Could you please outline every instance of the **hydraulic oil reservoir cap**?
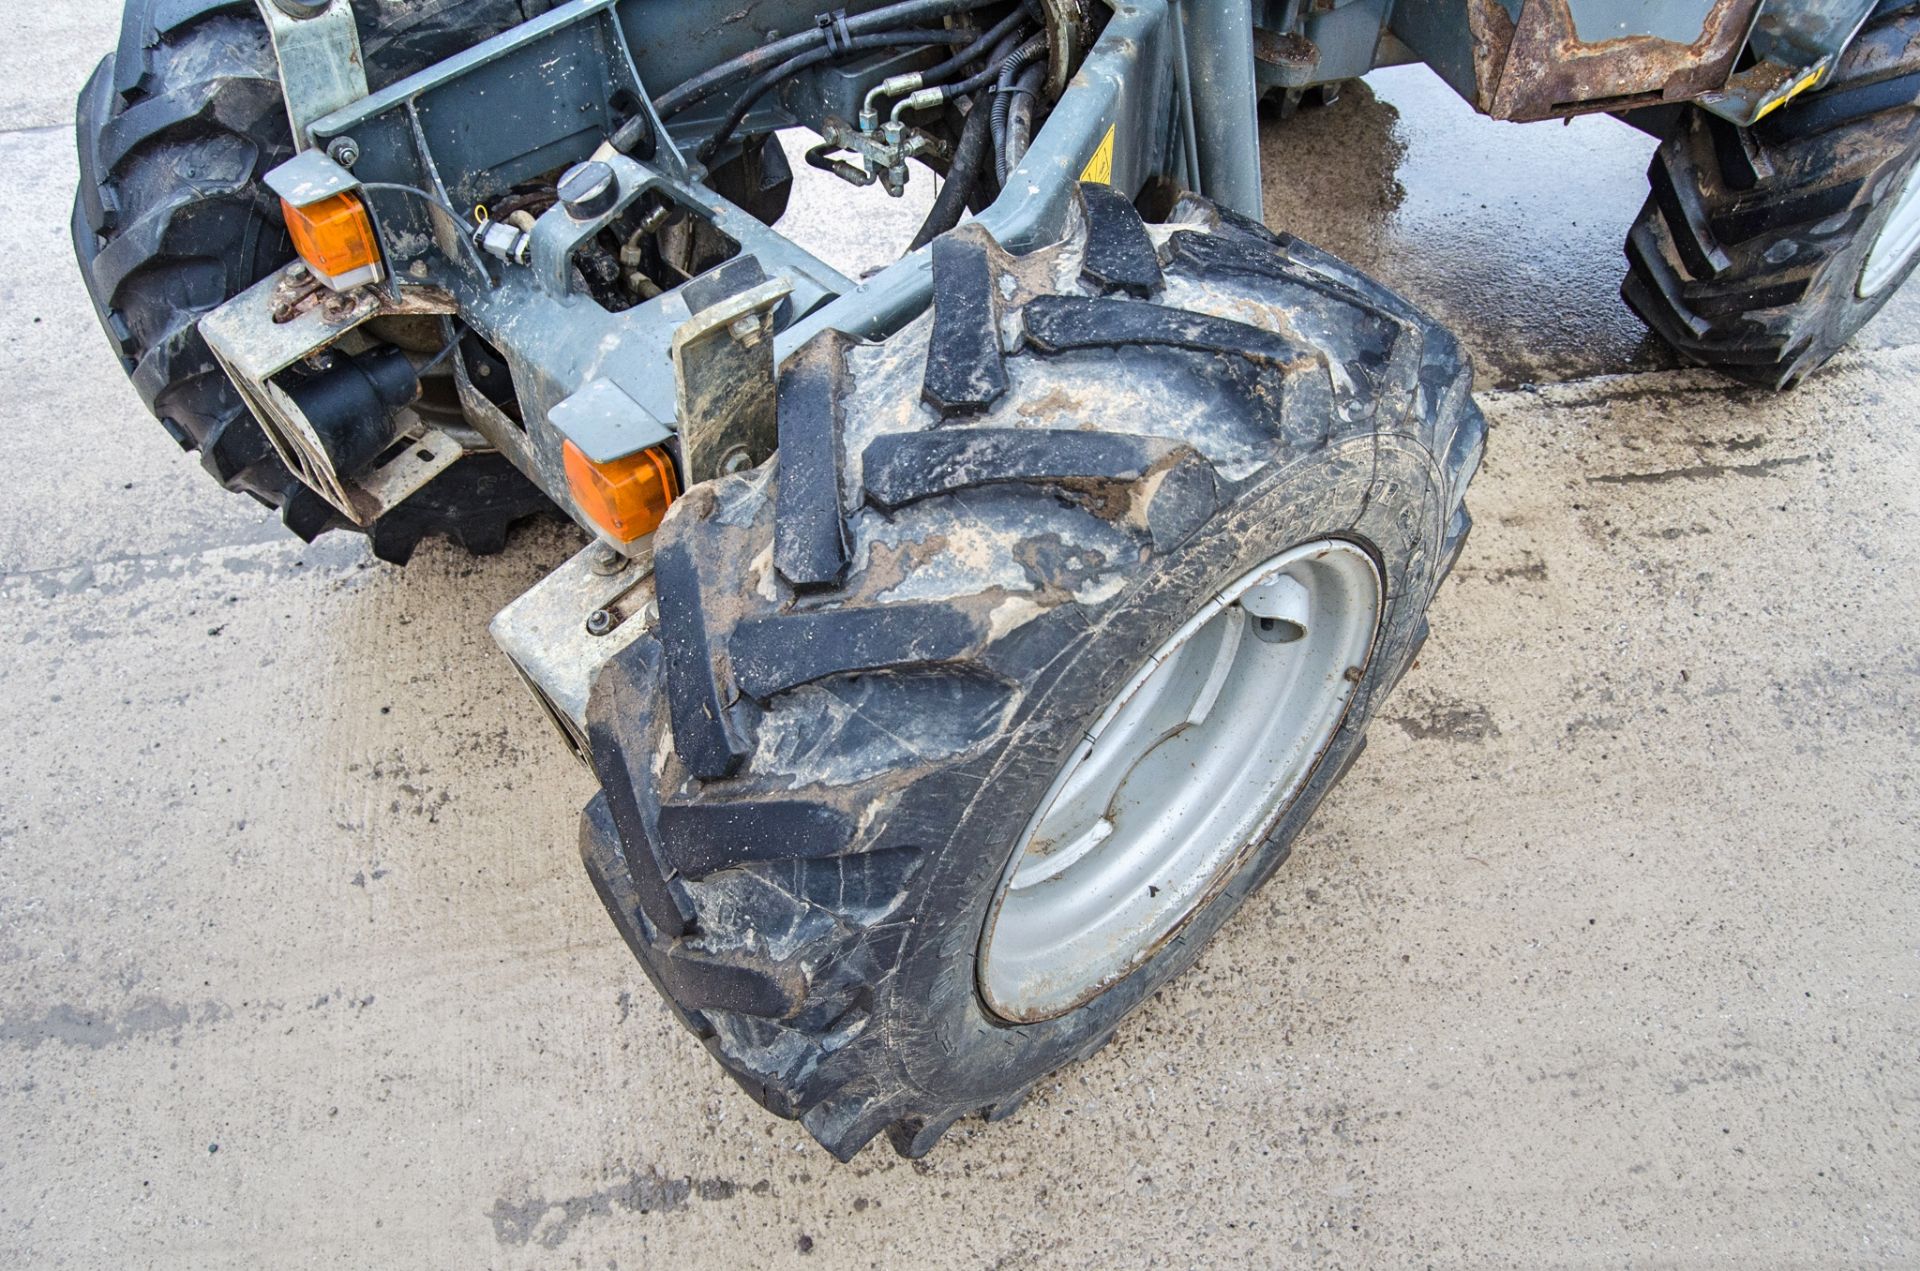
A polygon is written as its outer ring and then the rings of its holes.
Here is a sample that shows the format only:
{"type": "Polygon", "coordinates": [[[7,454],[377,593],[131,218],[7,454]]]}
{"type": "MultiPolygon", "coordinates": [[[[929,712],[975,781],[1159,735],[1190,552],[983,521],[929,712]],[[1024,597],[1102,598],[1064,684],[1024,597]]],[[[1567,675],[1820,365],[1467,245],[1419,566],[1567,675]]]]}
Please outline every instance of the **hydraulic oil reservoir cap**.
{"type": "Polygon", "coordinates": [[[574,220],[585,221],[592,220],[612,210],[618,198],[618,181],[613,169],[605,162],[591,160],[574,166],[563,175],[558,185],[558,197],[568,213],[574,220]]]}

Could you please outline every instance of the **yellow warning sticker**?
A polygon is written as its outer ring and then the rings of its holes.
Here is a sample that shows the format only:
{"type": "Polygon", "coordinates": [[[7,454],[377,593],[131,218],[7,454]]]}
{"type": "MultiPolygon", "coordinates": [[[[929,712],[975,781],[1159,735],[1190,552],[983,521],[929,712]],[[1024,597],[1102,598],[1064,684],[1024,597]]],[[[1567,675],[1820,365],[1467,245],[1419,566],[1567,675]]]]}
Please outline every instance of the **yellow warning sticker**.
{"type": "Polygon", "coordinates": [[[1815,68],[1795,83],[1783,93],[1767,103],[1756,112],[1754,118],[1756,122],[1801,93],[1812,87],[1820,80],[1826,69],[1824,64],[1815,68]]]}
{"type": "Polygon", "coordinates": [[[1080,174],[1079,181],[1111,185],[1116,126],[1110,124],[1104,136],[1080,174]]]}

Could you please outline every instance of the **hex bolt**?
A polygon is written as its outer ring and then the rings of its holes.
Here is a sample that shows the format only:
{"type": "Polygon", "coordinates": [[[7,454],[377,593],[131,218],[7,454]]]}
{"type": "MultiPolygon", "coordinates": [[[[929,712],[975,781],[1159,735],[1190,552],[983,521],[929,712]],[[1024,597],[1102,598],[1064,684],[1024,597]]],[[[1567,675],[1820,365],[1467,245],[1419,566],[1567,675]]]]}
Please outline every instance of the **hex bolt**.
{"type": "Polygon", "coordinates": [[[604,542],[595,546],[590,562],[590,569],[595,575],[610,576],[625,570],[629,562],[627,556],[604,542]]]}
{"type": "Polygon", "coordinates": [[[357,142],[349,136],[340,136],[333,139],[327,146],[327,155],[342,167],[351,168],[360,158],[361,152],[357,142]]]}
{"type": "Polygon", "coordinates": [[[736,445],[725,452],[720,461],[719,468],[722,475],[732,475],[746,470],[752,466],[752,457],[745,445],[736,445]]]}
{"type": "Polygon", "coordinates": [[[763,335],[763,316],[756,313],[741,317],[729,325],[728,330],[733,339],[744,347],[750,348],[758,344],[763,335]]]}
{"type": "Polygon", "coordinates": [[[607,609],[601,608],[589,613],[585,623],[585,628],[590,635],[597,637],[606,635],[615,628],[616,622],[614,615],[607,609]]]}

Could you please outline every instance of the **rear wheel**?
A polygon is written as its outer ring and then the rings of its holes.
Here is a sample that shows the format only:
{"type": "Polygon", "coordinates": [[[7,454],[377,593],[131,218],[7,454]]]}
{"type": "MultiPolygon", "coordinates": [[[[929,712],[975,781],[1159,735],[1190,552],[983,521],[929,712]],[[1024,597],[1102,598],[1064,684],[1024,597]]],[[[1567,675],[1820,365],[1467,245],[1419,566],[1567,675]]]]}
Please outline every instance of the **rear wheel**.
{"type": "Polygon", "coordinates": [[[1428,602],[1467,534],[1463,495],[1485,439],[1457,343],[1388,292],[1320,252],[1188,200],[1151,231],[1112,190],[1086,186],[1085,217],[1062,244],[1016,259],[965,227],[934,242],[934,311],[878,346],[825,334],[790,360],[779,390],[780,453],[768,467],[694,488],[672,509],[655,542],[657,622],[602,670],[588,713],[601,790],[584,819],[583,854],[610,913],[683,1020],[751,1094],[846,1158],[883,1130],[904,1154],[922,1154],[958,1116],[1008,1113],[1037,1079],[1103,1045],[1124,1015],[1189,962],[1243,899],[1279,866],[1314,808],[1358,753],[1369,718],[1421,646],[1428,602]]]}
{"type": "Polygon", "coordinates": [[[1692,107],[1656,153],[1649,174],[1653,191],[1627,242],[1630,270],[1622,295],[1649,326],[1685,357],[1751,383],[1786,388],[1821,366],[1875,314],[1913,271],[1920,249],[1920,5],[1882,2],[1825,85],[1746,130],[1692,107]]]}
{"type": "MultiPolygon", "coordinates": [[[[141,398],[179,445],[199,452],[203,464],[222,485],[280,510],[287,526],[306,539],[344,523],[325,500],[293,478],[207,348],[197,329],[200,318],[292,258],[292,249],[263,176],[292,154],[291,137],[269,35],[251,0],[190,0],[165,6],[130,0],[118,51],[102,62],[81,92],[76,120],[81,175],[72,220],[73,243],[96,310],[141,398]]],[[[544,496],[500,455],[465,458],[369,530],[377,554],[403,563],[424,536],[441,534],[476,552],[499,551],[509,524],[550,507],[544,496]]],[[[375,80],[409,71],[446,46],[453,33],[445,19],[429,31],[409,9],[375,7],[361,17],[369,35],[368,68],[375,80]]],[[[479,25],[464,32],[470,40],[489,34],[488,24],[518,19],[519,6],[485,0],[462,7],[479,25]]]]}

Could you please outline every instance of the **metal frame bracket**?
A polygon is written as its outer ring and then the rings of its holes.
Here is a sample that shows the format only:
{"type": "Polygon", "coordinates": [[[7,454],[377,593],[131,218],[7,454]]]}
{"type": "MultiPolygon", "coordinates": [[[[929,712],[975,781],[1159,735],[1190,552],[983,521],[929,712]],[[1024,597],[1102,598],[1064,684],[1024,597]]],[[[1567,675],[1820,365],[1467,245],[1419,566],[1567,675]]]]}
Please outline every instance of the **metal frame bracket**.
{"type": "Polygon", "coordinates": [[[673,333],[672,356],[676,375],[679,429],[689,485],[756,465],[771,456],[777,444],[773,327],[775,311],[793,290],[785,278],[774,278],[698,311],[673,333]]]}
{"type": "Polygon", "coordinates": [[[309,4],[300,0],[256,0],[271,35],[292,131],[297,149],[310,149],[309,125],[370,93],[356,24],[350,0],[326,0],[309,4]]]}

